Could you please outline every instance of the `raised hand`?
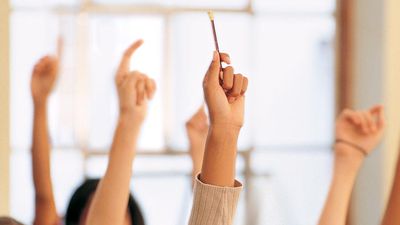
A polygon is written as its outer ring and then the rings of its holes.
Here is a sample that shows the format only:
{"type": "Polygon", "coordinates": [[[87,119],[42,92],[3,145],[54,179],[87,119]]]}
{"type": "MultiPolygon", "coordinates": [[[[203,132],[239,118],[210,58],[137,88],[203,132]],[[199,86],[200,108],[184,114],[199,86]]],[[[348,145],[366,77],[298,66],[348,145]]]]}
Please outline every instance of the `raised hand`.
{"type": "Polygon", "coordinates": [[[206,140],[209,126],[208,125],[208,118],[205,112],[204,106],[201,106],[198,110],[186,123],[186,128],[189,140],[190,145],[194,145],[196,146],[204,144],[206,140]]]}
{"type": "Polygon", "coordinates": [[[220,60],[227,63],[230,63],[229,55],[222,53],[221,58],[217,52],[214,52],[213,59],[207,72],[204,78],[203,84],[204,94],[210,117],[210,124],[209,133],[207,138],[204,156],[200,179],[207,184],[226,187],[233,187],[235,175],[235,164],[237,148],[237,144],[239,133],[244,121],[244,95],[246,91],[248,82],[246,77],[240,74],[234,74],[234,69],[230,65],[221,71],[220,64],[220,60]],[[223,81],[220,81],[221,77],[223,81]]]}
{"type": "MultiPolygon", "coordinates": [[[[244,97],[247,87],[248,79],[240,74],[234,74],[233,67],[229,66],[221,70],[220,65],[221,61],[230,63],[229,55],[223,53],[220,57],[217,52],[214,52],[213,59],[209,68],[204,78],[203,84],[204,94],[210,117],[210,124],[205,147],[201,173],[195,181],[194,190],[194,200],[191,214],[189,224],[233,224],[233,221],[240,192],[242,185],[235,179],[237,147],[237,143],[244,116],[244,97]],[[206,193],[208,188],[211,193],[206,193]],[[214,212],[224,212],[215,214],[214,212]]],[[[201,127],[204,127],[204,119],[205,115],[201,111],[194,116],[194,120],[203,121],[201,127]]]]}
{"type": "Polygon", "coordinates": [[[136,155],[136,147],[142,124],[145,118],[147,110],[147,101],[153,97],[155,90],[155,82],[144,74],[140,72],[136,71],[131,72],[129,66],[131,57],[136,50],[142,45],[143,41],[140,40],[133,43],[125,52],[121,60],[121,62],[116,74],[115,80],[118,93],[120,113],[119,118],[110,153],[108,166],[105,174],[98,186],[89,211],[86,225],[93,225],[123,224],[126,217],[132,172],[132,167],[134,159],[136,155]]]}
{"type": "Polygon", "coordinates": [[[51,148],[49,139],[49,135],[47,123],[47,99],[53,88],[57,78],[59,67],[59,59],[61,55],[62,42],[59,38],[57,56],[47,56],[42,58],[34,67],[31,80],[31,90],[34,103],[34,113],[32,139],[32,170],[35,192],[35,213],[34,224],[47,225],[51,225],[58,224],[60,221],[56,208],[51,177],[50,162],[50,152],[51,148]]]}
{"type": "Polygon", "coordinates": [[[384,111],[382,106],[375,106],[370,109],[365,111],[361,111],[345,110],[341,113],[336,122],[336,140],[339,140],[336,145],[346,145],[345,143],[341,143],[341,141],[349,142],[351,144],[359,147],[365,151],[365,154],[368,154],[375,149],[381,140],[384,132],[385,121],[384,116],[384,111]]]}
{"type": "Polygon", "coordinates": [[[209,111],[211,124],[222,124],[240,127],[243,125],[244,117],[244,95],[247,89],[248,79],[241,74],[235,74],[233,67],[229,66],[225,68],[221,72],[220,64],[220,60],[229,64],[230,62],[229,54],[221,53],[220,55],[216,52],[214,52],[213,59],[211,64],[206,74],[203,82],[203,86],[205,98],[209,111]],[[220,77],[224,78],[221,86],[220,82],[220,77]]]}
{"type": "Polygon", "coordinates": [[[205,112],[204,106],[201,106],[197,112],[189,119],[186,124],[186,128],[190,146],[189,151],[192,161],[193,165],[193,169],[192,174],[194,176],[200,172],[203,159],[204,151],[209,127],[208,124],[208,118],[205,112]]]}
{"type": "Polygon", "coordinates": [[[129,71],[129,65],[131,57],[136,50],[143,44],[142,39],[133,43],[125,52],[123,56],[115,78],[116,85],[118,93],[120,110],[120,115],[128,115],[133,116],[136,122],[143,122],[147,112],[147,101],[153,98],[156,89],[156,85],[154,80],[149,78],[148,76],[138,71],[129,71]]]}
{"type": "Polygon", "coordinates": [[[352,191],[355,183],[356,178],[361,167],[364,159],[378,144],[382,138],[384,127],[383,106],[375,106],[369,110],[363,111],[344,110],[338,117],[336,123],[336,136],[334,166],[332,180],[329,191],[318,225],[345,225],[352,191]]]}
{"type": "Polygon", "coordinates": [[[31,92],[34,102],[39,102],[46,101],[49,95],[54,87],[59,71],[59,64],[60,58],[62,54],[62,40],[61,38],[58,40],[57,53],[55,56],[50,56],[50,55],[43,57],[38,61],[34,67],[32,74],[31,83],[31,92]]]}

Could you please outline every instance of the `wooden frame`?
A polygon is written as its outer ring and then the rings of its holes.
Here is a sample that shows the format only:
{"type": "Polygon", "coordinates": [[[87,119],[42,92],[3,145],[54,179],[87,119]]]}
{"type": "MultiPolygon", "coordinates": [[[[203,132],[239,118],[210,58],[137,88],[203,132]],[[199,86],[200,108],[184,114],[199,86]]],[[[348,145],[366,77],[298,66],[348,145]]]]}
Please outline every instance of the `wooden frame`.
{"type": "MultiPolygon", "coordinates": [[[[354,85],[354,53],[353,32],[354,20],[355,4],[354,0],[336,0],[337,6],[337,14],[336,18],[337,30],[337,37],[336,44],[337,42],[336,61],[336,94],[337,114],[341,111],[346,108],[350,108],[354,107],[353,93],[354,85]]],[[[351,225],[351,207],[349,207],[349,211],[346,224],[351,225]]]]}
{"type": "Polygon", "coordinates": [[[9,67],[9,20],[9,0],[1,0],[0,3],[0,69],[0,137],[0,215],[9,215],[9,176],[10,146],[9,142],[10,138],[9,129],[9,67]]]}
{"type": "Polygon", "coordinates": [[[354,51],[353,36],[354,12],[354,0],[337,0],[337,43],[336,66],[337,79],[336,80],[337,112],[339,112],[345,108],[349,108],[353,107],[353,89],[354,85],[353,83],[354,71],[353,67],[354,63],[354,51]]]}

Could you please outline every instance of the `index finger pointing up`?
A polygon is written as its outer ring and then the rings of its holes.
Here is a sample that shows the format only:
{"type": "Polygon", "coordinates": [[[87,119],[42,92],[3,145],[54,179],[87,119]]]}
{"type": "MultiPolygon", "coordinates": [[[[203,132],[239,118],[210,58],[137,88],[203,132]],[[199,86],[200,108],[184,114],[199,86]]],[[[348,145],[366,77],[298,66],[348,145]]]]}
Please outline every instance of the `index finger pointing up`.
{"type": "Polygon", "coordinates": [[[136,41],[128,47],[125,51],[121,60],[120,65],[118,69],[119,74],[124,72],[128,72],[129,70],[129,66],[131,57],[136,50],[143,44],[143,39],[142,41],[141,39],[136,41]]]}

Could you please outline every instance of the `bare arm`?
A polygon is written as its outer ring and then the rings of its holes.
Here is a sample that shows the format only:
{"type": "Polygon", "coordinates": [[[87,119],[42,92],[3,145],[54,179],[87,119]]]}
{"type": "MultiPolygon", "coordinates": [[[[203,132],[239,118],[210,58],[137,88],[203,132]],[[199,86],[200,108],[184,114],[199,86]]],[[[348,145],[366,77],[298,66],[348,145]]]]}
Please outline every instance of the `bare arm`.
{"type": "Polygon", "coordinates": [[[123,224],[123,220],[127,209],[129,194],[130,179],[132,174],[132,165],[135,154],[136,143],[140,128],[129,115],[121,115],[115,132],[114,140],[109,157],[109,162],[106,173],[100,182],[91,206],[89,215],[87,220],[88,224],[94,224],[98,225],[103,224],[123,224]]]}
{"type": "Polygon", "coordinates": [[[366,111],[357,111],[345,110],[339,117],[336,123],[336,138],[335,151],[334,172],[328,196],[321,216],[319,221],[319,225],[345,225],[351,195],[358,172],[364,159],[364,153],[369,154],[378,144],[382,138],[384,125],[383,111],[382,107],[378,106],[366,111]]]}
{"type": "Polygon", "coordinates": [[[200,178],[204,183],[223,187],[234,187],[235,175],[235,167],[237,147],[237,141],[240,130],[243,124],[244,112],[244,97],[247,87],[247,78],[240,74],[234,74],[234,69],[230,66],[224,68],[222,73],[223,81],[222,86],[220,83],[220,59],[225,62],[230,63],[229,55],[223,54],[218,54],[214,52],[213,60],[203,82],[205,99],[210,115],[210,126],[205,148],[205,150],[200,178]]]}
{"type": "Polygon", "coordinates": [[[220,73],[220,59],[226,63],[230,63],[229,55],[222,53],[220,57],[217,52],[214,52],[213,59],[204,79],[203,84],[204,94],[210,117],[210,124],[206,141],[202,166],[200,176],[195,181],[193,203],[192,209],[189,221],[189,225],[201,225],[205,224],[222,225],[229,225],[233,223],[242,186],[239,182],[235,182],[235,166],[237,147],[237,142],[240,130],[243,124],[244,112],[244,97],[247,87],[248,79],[240,74],[234,74],[233,67],[229,66],[225,68],[220,73]],[[220,74],[223,81],[221,85],[220,78],[220,74]]]}
{"type": "Polygon", "coordinates": [[[32,168],[35,193],[35,213],[34,224],[47,225],[51,225],[58,224],[59,220],[56,209],[51,178],[50,161],[50,149],[48,128],[47,121],[47,99],[54,85],[58,71],[58,59],[48,56],[41,59],[34,68],[31,84],[31,88],[34,105],[33,137],[32,144],[32,168]]]}
{"type": "MultiPolygon", "coordinates": [[[[356,156],[336,154],[335,157],[334,168],[334,172],[333,176],[332,181],[326,202],[320,220],[319,225],[330,225],[345,224],[348,209],[351,195],[358,172],[362,164],[362,155],[358,157],[356,156]]],[[[346,146],[337,146],[335,151],[355,151],[352,149],[350,149],[346,146]]]]}
{"type": "Polygon", "coordinates": [[[35,192],[35,217],[34,224],[47,224],[56,225],[59,219],[57,213],[51,180],[50,167],[50,147],[48,138],[46,104],[35,104],[34,109],[34,120],[32,154],[32,167],[35,192]]]}
{"type": "Polygon", "coordinates": [[[187,133],[189,142],[189,152],[191,157],[192,163],[192,176],[195,180],[195,176],[199,174],[201,170],[202,165],[205,146],[206,141],[209,127],[208,124],[208,120],[207,116],[205,112],[204,106],[201,106],[197,112],[187,121],[186,126],[187,133]]]}
{"type": "Polygon", "coordinates": [[[211,125],[205,149],[205,151],[201,173],[200,180],[205,183],[223,187],[234,187],[236,163],[237,141],[240,130],[240,128],[234,126],[218,125],[211,125]]]}
{"type": "Polygon", "coordinates": [[[111,150],[109,156],[109,162],[107,170],[98,187],[89,210],[87,224],[92,225],[96,225],[123,224],[126,215],[130,190],[129,186],[132,173],[132,166],[136,151],[136,145],[141,126],[146,115],[147,107],[147,99],[152,98],[155,88],[155,83],[145,75],[139,72],[129,72],[129,61],[131,56],[136,49],[140,47],[143,41],[137,41],[130,46],[125,53],[116,77],[116,84],[118,92],[120,109],[120,114],[118,124],[115,133],[111,150]]]}
{"type": "Polygon", "coordinates": [[[382,225],[398,225],[400,222],[400,170],[400,148],[399,151],[399,155],[396,168],[396,171],[392,188],[389,200],[385,214],[383,220],[382,225]]]}

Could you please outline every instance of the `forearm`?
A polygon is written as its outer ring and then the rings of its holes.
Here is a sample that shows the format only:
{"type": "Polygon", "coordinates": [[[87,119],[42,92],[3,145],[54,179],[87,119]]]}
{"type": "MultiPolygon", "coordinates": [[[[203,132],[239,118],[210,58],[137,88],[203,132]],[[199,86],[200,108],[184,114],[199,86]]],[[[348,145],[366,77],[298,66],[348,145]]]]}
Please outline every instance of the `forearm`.
{"type": "Polygon", "coordinates": [[[203,160],[203,154],[205,145],[204,143],[202,144],[190,144],[190,152],[193,152],[193,154],[198,153],[200,154],[196,155],[192,155],[192,178],[195,179],[195,176],[199,174],[201,171],[203,160]],[[204,149],[201,149],[202,148],[204,149]]]}
{"type": "Polygon", "coordinates": [[[217,126],[211,125],[208,136],[206,144],[203,162],[200,179],[204,183],[222,187],[233,187],[235,178],[235,169],[237,146],[237,141],[240,129],[239,127],[220,125],[217,126]]]}
{"type": "Polygon", "coordinates": [[[136,144],[139,132],[140,126],[127,116],[122,115],[120,118],[115,133],[114,140],[110,154],[108,168],[97,189],[95,195],[88,217],[88,224],[98,225],[105,224],[122,224],[128,203],[130,181],[132,173],[132,166],[135,153],[136,144]]]}
{"type": "Polygon", "coordinates": [[[33,134],[32,147],[32,167],[35,190],[36,197],[41,198],[52,198],[52,187],[51,183],[50,162],[50,147],[48,135],[47,120],[47,110],[46,103],[35,103],[34,110],[33,134]]]}
{"type": "Polygon", "coordinates": [[[53,224],[58,219],[52,185],[51,179],[50,160],[50,149],[47,119],[47,111],[46,102],[35,102],[34,107],[33,135],[32,144],[32,165],[33,177],[35,192],[35,224],[53,224]]]}
{"type": "Polygon", "coordinates": [[[382,225],[398,225],[400,222],[400,170],[400,155],[399,155],[397,163],[396,171],[394,181],[391,192],[389,200],[385,214],[382,223],[382,225]]]}
{"type": "MultiPolygon", "coordinates": [[[[332,179],[332,181],[326,202],[321,216],[319,221],[319,225],[345,225],[351,195],[355,182],[360,166],[361,168],[362,161],[358,156],[354,158],[350,156],[346,155],[338,154],[338,148],[336,151],[334,166],[334,173],[332,179]]],[[[350,152],[355,150],[349,149],[350,152]]]]}

